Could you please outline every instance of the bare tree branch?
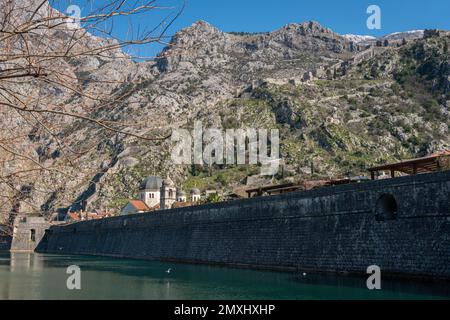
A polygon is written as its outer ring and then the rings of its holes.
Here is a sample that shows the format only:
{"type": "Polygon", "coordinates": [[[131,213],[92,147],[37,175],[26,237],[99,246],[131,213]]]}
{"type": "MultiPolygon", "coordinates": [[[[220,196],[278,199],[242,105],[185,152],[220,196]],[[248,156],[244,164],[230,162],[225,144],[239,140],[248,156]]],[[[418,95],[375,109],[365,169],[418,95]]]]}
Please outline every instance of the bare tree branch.
{"type": "MultiPolygon", "coordinates": [[[[161,133],[162,128],[153,127],[137,122],[124,121],[111,117],[111,111],[124,103],[130,104],[137,103],[131,99],[137,88],[146,84],[119,73],[116,78],[90,78],[83,68],[84,61],[102,61],[106,63],[119,62],[135,66],[134,57],[123,51],[128,48],[151,43],[165,43],[167,31],[184,9],[184,5],[173,14],[168,15],[149,29],[137,27],[138,32],[131,37],[126,37],[115,27],[117,19],[145,18],[150,21],[150,14],[156,10],[176,10],[159,4],[154,0],[133,1],[121,0],[99,1],[79,0],[87,6],[78,22],[57,10],[65,11],[64,1],[48,0],[0,0],[0,103],[0,118],[9,125],[0,128],[0,223],[11,220],[17,212],[42,214],[41,208],[28,198],[28,192],[20,191],[25,187],[33,185],[33,190],[44,197],[60,191],[53,179],[74,179],[76,173],[83,169],[77,161],[102,143],[102,139],[107,140],[119,135],[149,142],[162,141],[171,136],[170,132],[161,133]],[[88,124],[99,132],[93,145],[84,146],[67,138],[72,126],[76,126],[78,121],[88,124]],[[47,147],[39,143],[39,136],[46,136],[58,148],[58,157],[51,161],[43,150],[47,147]]],[[[143,61],[153,57],[138,57],[143,61]]]]}

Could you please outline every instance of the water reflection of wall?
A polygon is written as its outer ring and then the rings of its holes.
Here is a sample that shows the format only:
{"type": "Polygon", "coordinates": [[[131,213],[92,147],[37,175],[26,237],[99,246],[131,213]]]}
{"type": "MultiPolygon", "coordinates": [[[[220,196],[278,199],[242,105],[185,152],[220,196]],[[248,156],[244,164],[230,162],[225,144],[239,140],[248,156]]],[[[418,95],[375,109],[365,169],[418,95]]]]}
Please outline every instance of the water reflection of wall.
{"type": "Polygon", "coordinates": [[[38,272],[43,270],[43,263],[36,254],[29,252],[11,252],[10,257],[10,272],[38,272]]]}
{"type": "Polygon", "coordinates": [[[15,253],[11,252],[9,255],[9,268],[3,267],[0,271],[0,276],[2,283],[0,293],[0,300],[15,299],[28,299],[39,298],[40,294],[34,289],[41,287],[45,287],[45,282],[49,280],[40,276],[44,269],[44,263],[38,255],[32,253],[20,252],[15,253]]]}

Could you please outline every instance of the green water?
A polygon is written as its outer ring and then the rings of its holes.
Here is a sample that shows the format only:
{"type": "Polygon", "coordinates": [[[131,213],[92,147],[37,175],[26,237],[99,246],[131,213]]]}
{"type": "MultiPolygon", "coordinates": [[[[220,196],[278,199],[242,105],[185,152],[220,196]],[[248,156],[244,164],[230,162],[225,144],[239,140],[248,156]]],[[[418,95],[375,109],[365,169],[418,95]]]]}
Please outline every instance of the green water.
{"type": "Polygon", "coordinates": [[[0,299],[179,299],[450,299],[450,289],[443,284],[427,284],[419,283],[382,281],[382,290],[374,292],[366,289],[366,278],[335,277],[311,275],[297,275],[286,273],[265,272],[204,266],[93,257],[61,255],[48,255],[25,253],[0,253],[0,299]],[[71,265],[78,265],[81,270],[81,290],[68,290],[66,284],[67,279],[66,268],[71,265]],[[172,269],[170,273],[165,272],[170,268],[172,269]]]}

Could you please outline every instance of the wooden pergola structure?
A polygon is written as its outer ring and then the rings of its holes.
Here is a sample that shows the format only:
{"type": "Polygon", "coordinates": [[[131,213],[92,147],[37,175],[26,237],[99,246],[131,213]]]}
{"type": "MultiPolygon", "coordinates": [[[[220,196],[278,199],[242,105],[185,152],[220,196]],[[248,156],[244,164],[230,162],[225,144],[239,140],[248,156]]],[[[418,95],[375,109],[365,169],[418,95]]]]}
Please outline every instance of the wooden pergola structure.
{"type": "Polygon", "coordinates": [[[294,183],[286,183],[288,184],[276,185],[272,185],[255,188],[246,190],[246,192],[249,198],[257,196],[261,196],[265,194],[271,195],[302,190],[304,189],[304,187],[299,185],[295,185],[294,183]]]}
{"type": "Polygon", "coordinates": [[[400,162],[396,163],[378,166],[368,169],[371,174],[371,179],[374,180],[379,176],[380,171],[386,171],[390,172],[391,177],[394,178],[396,172],[400,172],[409,175],[411,175],[423,173],[427,173],[450,169],[450,151],[441,151],[443,152],[436,153],[429,156],[400,162]]]}
{"type": "Polygon", "coordinates": [[[300,191],[315,189],[323,187],[355,183],[363,181],[363,177],[359,177],[355,178],[332,179],[328,180],[310,180],[304,181],[298,184],[290,183],[278,185],[271,185],[245,190],[249,198],[257,196],[282,194],[284,193],[300,191]]]}

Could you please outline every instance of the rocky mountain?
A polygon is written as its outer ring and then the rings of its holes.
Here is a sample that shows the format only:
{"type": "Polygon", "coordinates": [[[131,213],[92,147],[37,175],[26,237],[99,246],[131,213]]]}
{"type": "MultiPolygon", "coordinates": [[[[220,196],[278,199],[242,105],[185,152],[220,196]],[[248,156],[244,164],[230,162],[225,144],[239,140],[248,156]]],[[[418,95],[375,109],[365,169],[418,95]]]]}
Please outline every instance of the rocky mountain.
{"type": "MultiPolygon", "coordinates": [[[[449,130],[450,78],[448,45],[450,41],[448,33],[424,39],[418,37],[401,46],[383,48],[368,56],[366,46],[358,46],[354,37],[342,36],[316,22],[291,24],[269,33],[225,33],[202,20],[174,35],[170,44],[154,62],[135,62],[119,51],[105,57],[91,56],[61,62],[88,93],[118,95],[126,90],[127,96],[113,105],[94,106],[91,116],[123,123],[123,128],[135,136],[113,132],[90,122],[68,117],[55,117],[54,121],[64,122],[64,130],[58,134],[59,140],[41,128],[22,126],[20,130],[25,137],[15,146],[33,151],[43,166],[58,164],[59,172],[29,178],[29,182],[16,185],[17,189],[29,187],[27,197],[19,200],[22,211],[32,203],[47,215],[85,208],[106,208],[118,210],[129,198],[136,197],[139,183],[146,175],[168,175],[187,190],[192,187],[231,190],[246,183],[248,177],[259,173],[258,166],[175,166],[170,159],[171,141],[147,141],[135,137],[142,134],[165,135],[175,128],[192,128],[195,120],[201,120],[206,128],[280,128],[282,169],[272,180],[281,182],[307,178],[336,177],[361,174],[373,164],[419,156],[450,146],[449,130]],[[59,141],[80,152],[68,161],[59,141]]],[[[60,92],[49,86],[45,91],[47,96],[65,103],[67,109],[78,109],[84,100],[72,92],[60,92]]],[[[7,115],[10,111],[2,110],[1,127],[10,125],[7,115]]],[[[3,173],[21,166],[21,161],[1,168],[3,173]]],[[[95,41],[106,41],[91,37],[86,46],[95,45],[95,41]]],[[[64,40],[64,31],[54,35],[64,40]]]]}
{"type": "Polygon", "coordinates": [[[368,42],[372,41],[376,41],[377,38],[373,36],[365,35],[364,35],[345,34],[344,33],[343,37],[355,43],[368,42]]]}
{"type": "Polygon", "coordinates": [[[411,40],[415,40],[423,38],[424,34],[424,30],[410,30],[412,31],[401,32],[397,32],[380,37],[375,37],[367,35],[359,35],[347,34],[342,36],[346,39],[360,45],[375,45],[377,41],[381,41],[382,43],[386,40],[390,41],[394,43],[400,43],[404,40],[407,41],[411,40]]]}
{"type": "Polygon", "coordinates": [[[424,34],[424,30],[410,30],[412,31],[400,32],[396,32],[385,36],[381,38],[382,40],[386,39],[392,41],[396,41],[394,40],[400,41],[404,39],[407,40],[412,40],[419,39],[423,38],[424,34]]]}

